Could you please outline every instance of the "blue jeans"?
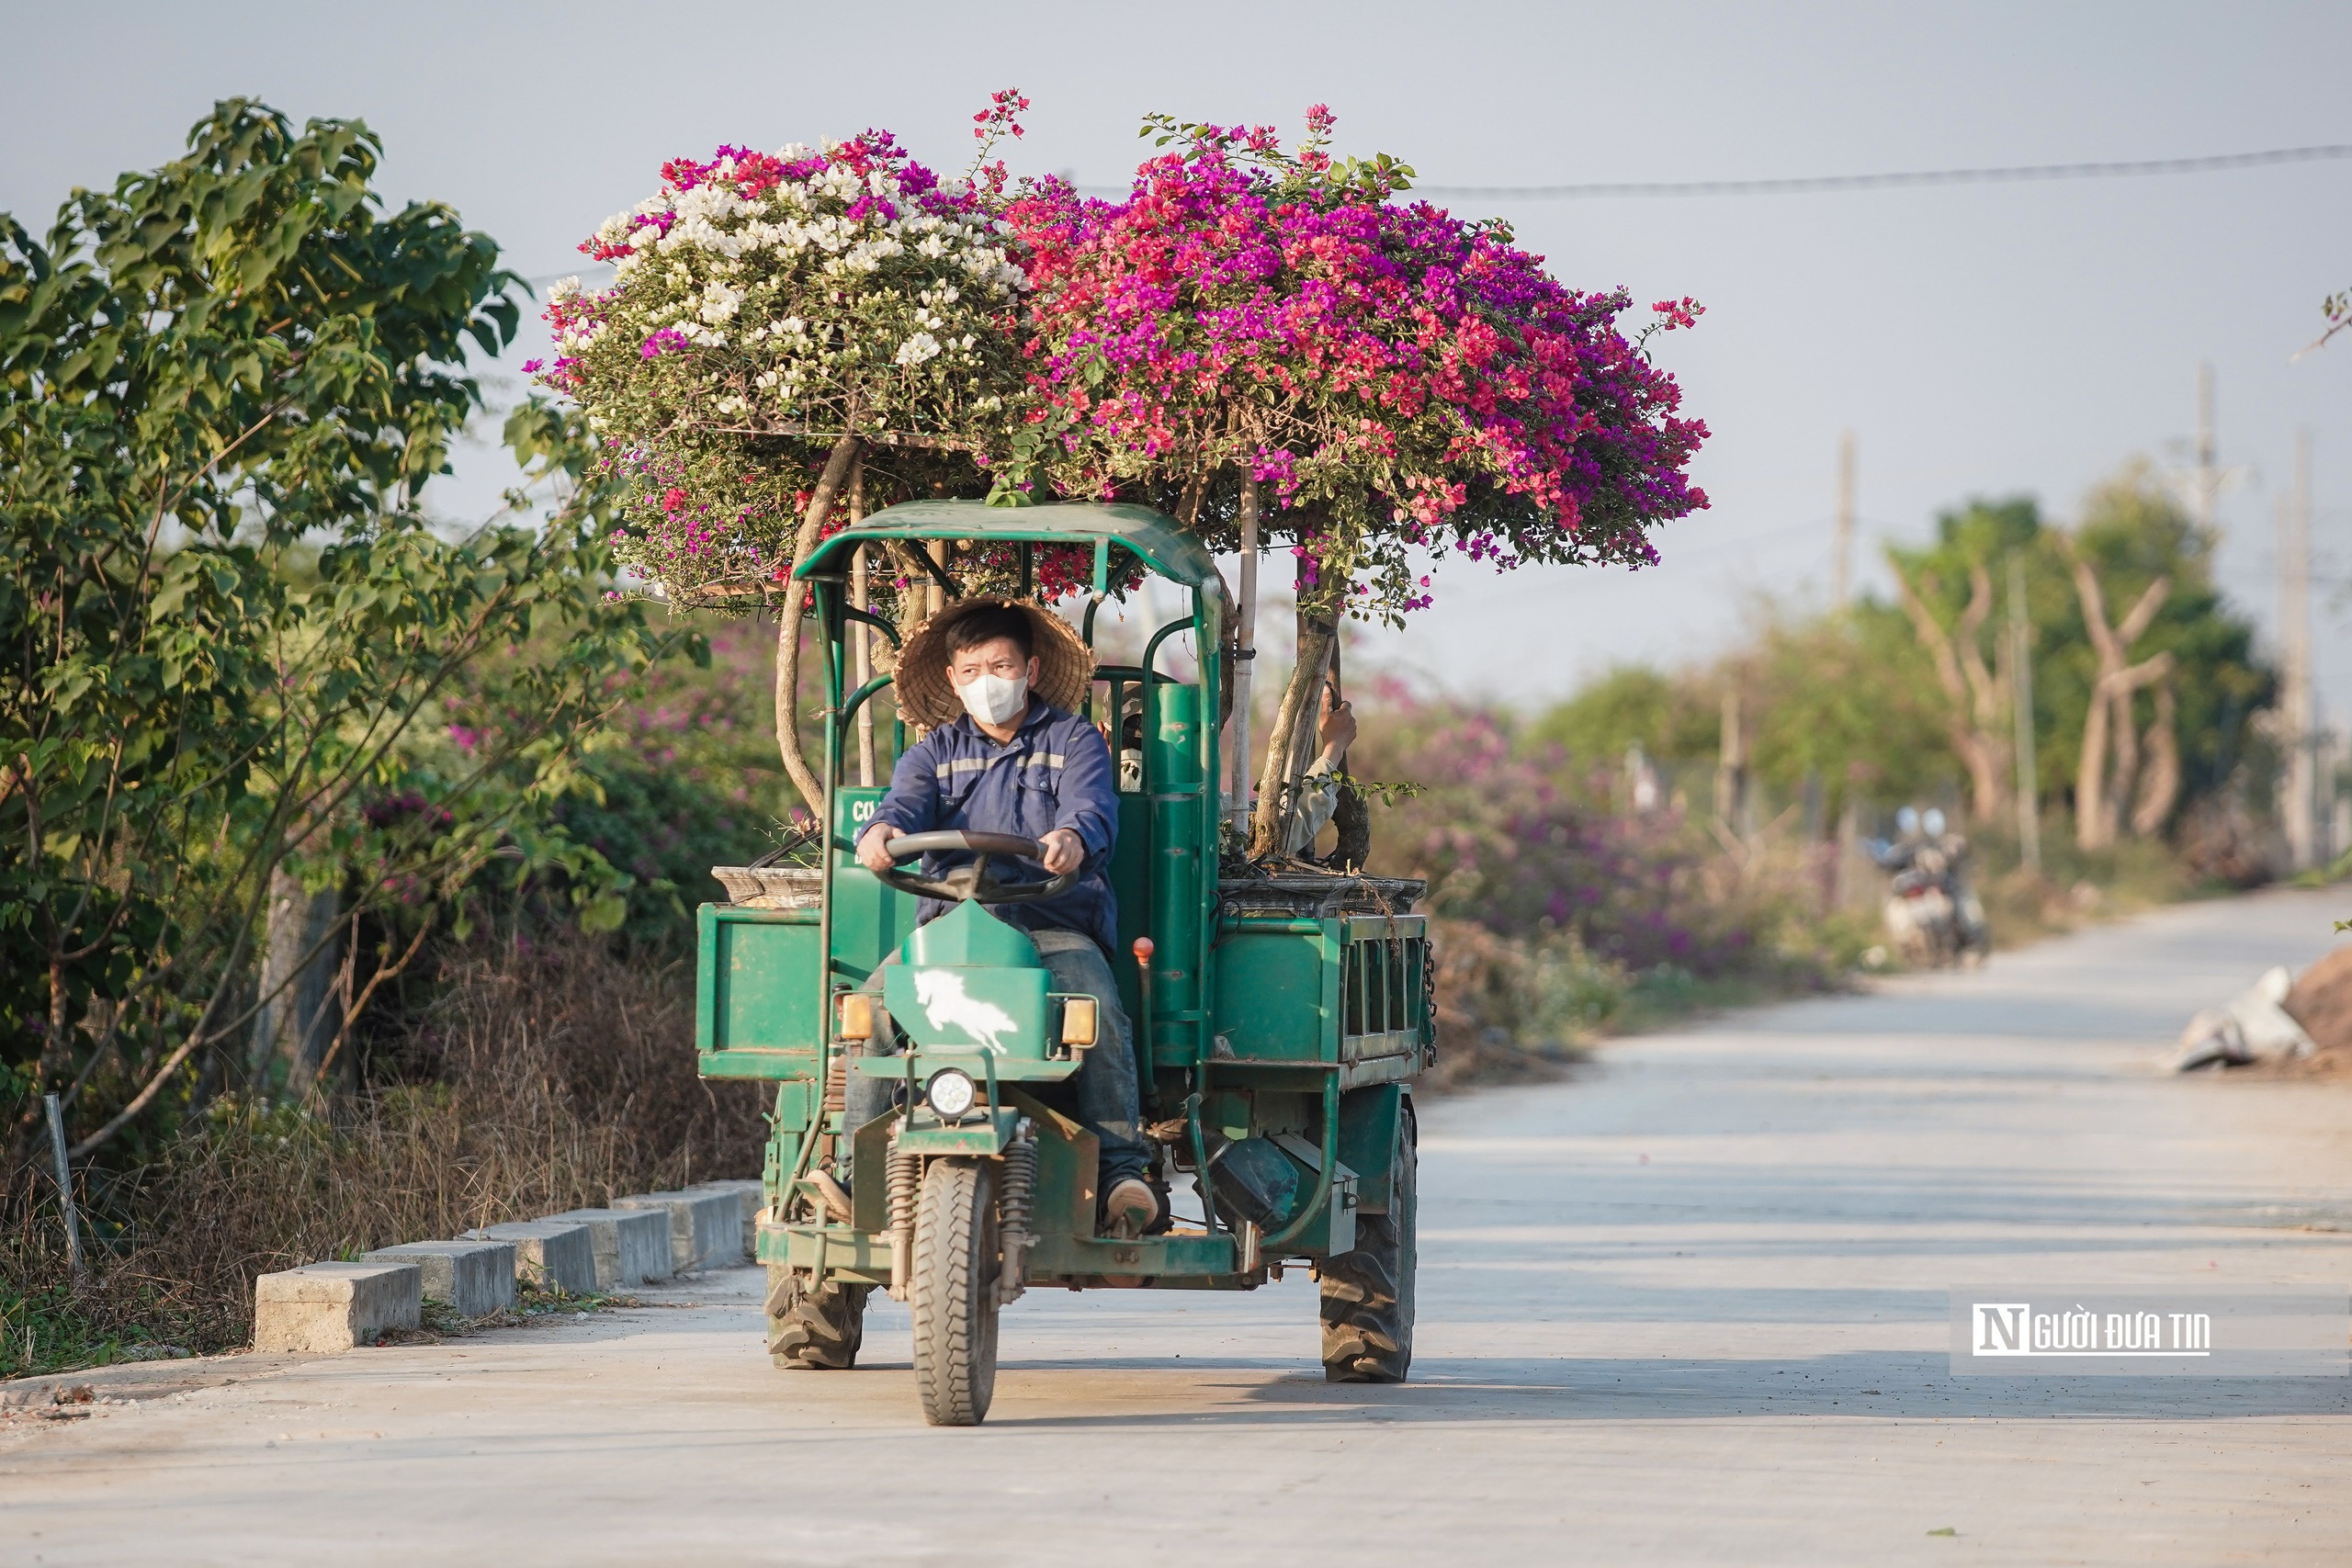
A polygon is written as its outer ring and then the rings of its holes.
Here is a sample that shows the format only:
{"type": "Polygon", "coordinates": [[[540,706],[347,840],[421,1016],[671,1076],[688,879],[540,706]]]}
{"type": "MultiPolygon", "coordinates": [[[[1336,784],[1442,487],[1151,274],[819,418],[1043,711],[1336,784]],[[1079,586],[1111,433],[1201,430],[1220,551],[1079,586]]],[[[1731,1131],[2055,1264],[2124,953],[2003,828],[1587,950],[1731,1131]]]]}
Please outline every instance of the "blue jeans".
{"type": "MultiPolygon", "coordinates": [[[[1114,978],[1101,948],[1086,938],[1065,948],[1050,940],[1059,932],[1039,932],[1055,950],[1040,953],[1056,993],[1092,996],[1098,1002],[1098,1043],[1083,1052],[1078,1071],[1063,1084],[1026,1086],[1044,1102],[1069,1112],[1100,1140],[1099,1192],[1106,1194],[1120,1180],[1145,1175],[1148,1149],[1138,1134],[1138,1094],[1136,1060],[1128,1020],[1120,1004],[1114,978]]],[[[890,1110],[899,1082],[852,1072],[844,1085],[844,1122],[852,1132],[890,1110]]],[[[868,1055],[896,1055],[895,1043],[876,1039],[865,1043],[868,1055]]],[[[866,989],[877,993],[881,990],[881,968],[877,968],[866,989]]],[[[885,965],[900,962],[894,953],[885,965]]]]}

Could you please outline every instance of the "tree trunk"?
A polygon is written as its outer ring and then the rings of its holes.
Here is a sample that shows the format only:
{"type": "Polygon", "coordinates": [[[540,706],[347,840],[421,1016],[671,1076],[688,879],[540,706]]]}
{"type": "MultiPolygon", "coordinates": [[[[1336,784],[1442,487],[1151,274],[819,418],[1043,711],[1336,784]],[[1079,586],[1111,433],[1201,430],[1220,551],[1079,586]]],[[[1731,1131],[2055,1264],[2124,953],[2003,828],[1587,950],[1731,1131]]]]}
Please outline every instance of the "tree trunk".
{"type": "Polygon", "coordinates": [[[806,592],[797,574],[814,550],[822,527],[862,451],[862,439],[848,434],[836,440],[798,526],[790,570],[776,613],[779,618],[774,712],[777,744],[785,768],[814,814],[822,815],[824,786],[805,758],[798,735],[797,690],[800,659],[802,607],[806,592]]]}
{"type": "Polygon", "coordinates": [[[1287,853],[1289,837],[1298,816],[1296,781],[1304,771],[1317,732],[1321,683],[1336,637],[1337,606],[1318,607],[1310,601],[1298,613],[1298,655],[1269,735],[1249,852],[1253,861],[1287,853]],[[1309,750],[1301,756],[1302,741],[1309,750]]]}
{"type": "Polygon", "coordinates": [[[2104,849],[2113,844],[2128,781],[2108,779],[2107,756],[2111,745],[2121,761],[2136,768],[2136,737],[2132,732],[2132,694],[2139,686],[2162,678],[2171,669],[2171,654],[2160,654],[2138,666],[2126,667],[2130,646],[2146,632],[2168,594],[2171,581],[2163,575],[2153,580],[2120,624],[2110,626],[2098,577],[2065,534],[2057,536],[2070,560],[2086,626],[2099,665],[2087,710],[2077,776],[2075,809],[2077,845],[2084,850],[2104,849]],[[2120,722],[2122,737],[2111,737],[2110,732],[2120,722]]]}
{"type": "MultiPolygon", "coordinates": [[[[2004,729],[2001,689],[1983,660],[1979,637],[1994,604],[1989,572],[1980,564],[1971,566],[1971,600],[1955,631],[1946,630],[1898,568],[1895,574],[1901,599],[1948,698],[1946,724],[1949,739],[1970,777],[1970,816],[1979,823],[1999,820],[2008,808],[2008,753],[2004,729]]],[[[1922,582],[1933,592],[1936,579],[1923,574],[1922,582]]]]}
{"type": "Polygon", "coordinates": [[[2135,715],[2137,687],[2118,682],[2108,695],[2113,709],[2108,728],[2113,761],[2108,783],[2110,818],[2119,836],[2139,784],[2140,761],[2139,731],[2135,715]]]}
{"type": "Polygon", "coordinates": [[[2075,784],[2075,826],[2078,849],[2088,852],[2109,848],[2114,839],[2113,816],[2106,782],[2106,763],[2109,748],[2108,728],[2111,705],[2103,683],[2095,684],[2086,710],[2075,784]]]}
{"type": "Polygon", "coordinates": [[[2161,831],[2177,801],[2181,780],[2181,766],[2177,730],[2177,703],[2168,680],[2154,686],[2155,716],[2145,737],[2151,764],[2142,785],[2131,825],[2135,837],[2150,838],[2161,831]]]}
{"type": "Polygon", "coordinates": [[[258,988],[263,999],[251,1025],[249,1082],[252,1090],[266,1095],[280,1088],[303,1092],[336,1030],[327,1018],[334,979],[342,961],[342,942],[337,934],[341,903],[334,889],[311,895],[297,878],[281,869],[271,872],[266,934],[258,988]]]}

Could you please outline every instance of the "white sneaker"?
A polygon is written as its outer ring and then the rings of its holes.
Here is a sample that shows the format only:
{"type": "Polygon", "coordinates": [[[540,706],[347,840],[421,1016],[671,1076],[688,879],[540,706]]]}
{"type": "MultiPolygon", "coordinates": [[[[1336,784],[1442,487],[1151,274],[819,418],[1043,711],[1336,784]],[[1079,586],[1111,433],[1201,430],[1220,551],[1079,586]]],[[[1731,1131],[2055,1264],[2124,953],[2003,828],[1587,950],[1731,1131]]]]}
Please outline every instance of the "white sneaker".
{"type": "Polygon", "coordinates": [[[1130,1177],[1116,1183],[1105,1198],[1103,1208],[1103,1228],[1106,1235],[1124,1240],[1140,1239],[1159,1216],[1159,1200],[1152,1190],[1142,1179],[1130,1177]]]}

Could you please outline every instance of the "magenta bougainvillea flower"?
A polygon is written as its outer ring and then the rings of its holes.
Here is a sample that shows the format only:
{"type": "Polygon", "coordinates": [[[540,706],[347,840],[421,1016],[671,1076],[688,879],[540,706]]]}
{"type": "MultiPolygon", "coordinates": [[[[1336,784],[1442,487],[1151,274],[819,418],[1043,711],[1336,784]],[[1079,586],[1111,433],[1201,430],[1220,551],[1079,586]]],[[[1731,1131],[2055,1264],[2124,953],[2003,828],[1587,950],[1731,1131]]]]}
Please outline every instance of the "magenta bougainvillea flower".
{"type": "MultiPolygon", "coordinates": [[[[1388,159],[1335,161],[1327,150],[1332,118],[1317,105],[1299,152],[1284,153],[1272,128],[1147,122],[1181,147],[1146,162],[1124,201],[1083,200],[1063,183],[1044,181],[1011,200],[1007,213],[1028,282],[1026,355],[1033,402],[1012,470],[1069,494],[1169,493],[1227,469],[1245,470],[1267,491],[1272,527],[1295,541],[1302,585],[1347,595],[1358,612],[1392,617],[1429,603],[1427,577],[1409,565],[1414,546],[1493,562],[1648,562],[1650,527],[1707,504],[1685,472],[1706,428],[1679,413],[1680,389],[1618,326],[1628,295],[1581,293],[1554,280],[1500,224],[1464,221],[1428,203],[1404,200],[1411,170],[1388,159]]],[[[1660,303],[1653,330],[1691,326],[1701,308],[1688,299],[1660,303]]]]}

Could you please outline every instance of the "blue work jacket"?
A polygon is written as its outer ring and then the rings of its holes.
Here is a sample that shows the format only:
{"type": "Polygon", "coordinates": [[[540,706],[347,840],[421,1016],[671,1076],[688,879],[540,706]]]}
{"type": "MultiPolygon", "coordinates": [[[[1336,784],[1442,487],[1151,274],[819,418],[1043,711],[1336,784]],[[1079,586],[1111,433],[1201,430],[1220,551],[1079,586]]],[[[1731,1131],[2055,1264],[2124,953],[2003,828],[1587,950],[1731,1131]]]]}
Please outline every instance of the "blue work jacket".
{"type": "MultiPolygon", "coordinates": [[[[968,714],[932,732],[899,758],[888,793],[870,820],[911,833],[948,829],[1012,834],[1036,840],[1057,828],[1075,831],[1086,852],[1078,882],[1061,895],[1040,902],[991,907],[991,914],[1023,930],[1063,929],[1090,936],[1110,955],[1117,947],[1115,898],[1106,874],[1118,825],[1114,776],[1107,744],[1093,725],[1034,697],[1012,741],[1001,745],[980,731],[968,714]]],[[[1048,880],[1040,863],[998,858],[993,873],[1018,881],[1048,880]]],[[[925,855],[922,873],[933,878],[971,859],[967,853],[925,855]]],[[[918,921],[928,921],[951,907],[945,901],[923,898],[918,921]]]]}

